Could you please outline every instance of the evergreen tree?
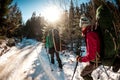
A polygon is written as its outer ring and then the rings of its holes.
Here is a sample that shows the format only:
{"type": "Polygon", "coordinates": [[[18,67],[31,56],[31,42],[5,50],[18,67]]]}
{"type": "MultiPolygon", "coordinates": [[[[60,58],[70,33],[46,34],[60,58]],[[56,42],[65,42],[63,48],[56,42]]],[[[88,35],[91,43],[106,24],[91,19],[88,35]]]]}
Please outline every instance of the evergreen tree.
{"type": "Polygon", "coordinates": [[[8,26],[7,30],[6,35],[9,37],[13,36],[15,32],[16,29],[22,25],[22,16],[21,12],[17,6],[17,3],[13,5],[9,8],[9,12],[7,16],[7,28],[8,26]]]}
{"type": "Polygon", "coordinates": [[[68,31],[69,27],[68,29],[69,25],[68,27],[69,22],[68,11],[66,9],[61,16],[60,21],[58,23],[59,28],[58,26],[59,32],[61,35],[60,35],[62,40],[63,40],[67,43],[66,41],[70,40],[69,39],[68,31]]]}
{"type": "Polygon", "coordinates": [[[68,30],[69,34],[69,38],[71,45],[71,50],[73,50],[73,34],[75,33],[73,29],[74,27],[74,8],[73,1],[71,0],[70,8],[69,13],[69,26],[68,30]]]}
{"type": "Polygon", "coordinates": [[[6,28],[4,28],[8,25],[6,25],[7,21],[7,16],[9,12],[9,8],[13,0],[0,0],[0,35],[4,35],[5,33],[6,28]]]}
{"type": "Polygon", "coordinates": [[[21,12],[17,6],[17,4],[15,4],[11,5],[11,4],[13,0],[0,0],[0,12],[1,10],[0,15],[0,35],[4,35],[8,37],[12,37],[15,32],[15,28],[16,30],[22,23],[22,16],[21,12]]]}

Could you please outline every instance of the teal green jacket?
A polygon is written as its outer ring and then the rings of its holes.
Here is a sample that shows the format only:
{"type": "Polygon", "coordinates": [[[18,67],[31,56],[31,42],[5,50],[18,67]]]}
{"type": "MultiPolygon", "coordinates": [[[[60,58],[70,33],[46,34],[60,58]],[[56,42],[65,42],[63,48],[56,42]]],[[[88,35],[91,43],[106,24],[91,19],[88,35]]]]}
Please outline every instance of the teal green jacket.
{"type": "Polygon", "coordinates": [[[46,48],[52,48],[54,46],[53,41],[52,34],[50,34],[46,36],[46,43],[45,44],[46,48]]]}

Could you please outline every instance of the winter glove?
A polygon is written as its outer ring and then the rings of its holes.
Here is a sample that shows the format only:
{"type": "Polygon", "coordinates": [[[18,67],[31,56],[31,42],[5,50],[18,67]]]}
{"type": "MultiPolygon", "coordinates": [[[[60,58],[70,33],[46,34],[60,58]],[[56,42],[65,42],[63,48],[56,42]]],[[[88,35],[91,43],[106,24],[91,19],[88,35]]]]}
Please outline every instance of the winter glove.
{"type": "Polygon", "coordinates": [[[81,56],[77,56],[76,59],[76,61],[81,62],[82,57],[81,56]]]}

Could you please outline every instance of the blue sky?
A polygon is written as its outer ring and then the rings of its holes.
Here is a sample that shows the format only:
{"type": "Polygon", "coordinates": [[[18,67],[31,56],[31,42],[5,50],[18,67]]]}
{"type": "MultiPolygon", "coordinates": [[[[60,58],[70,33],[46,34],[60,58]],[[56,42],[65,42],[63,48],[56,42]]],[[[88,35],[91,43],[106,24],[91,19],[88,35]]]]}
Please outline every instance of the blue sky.
{"type": "MultiPolygon", "coordinates": [[[[48,6],[52,4],[58,5],[62,5],[60,3],[58,4],[56,3],[64,0],[61,0],[13,0],[13,3],[16,3],[17,1],[18,6],[22,13],[23,22],[26,22],[27,19],[31,18],[33,12],[35,11],[37,15],[41,14],[43,10],[44,10],[46,6],[48,6]]],[[[87,2],[91,0],[77,0],[81,2],[79,3],[78,4],[78,5],[83,2],[87,2]]],[[[70,6],[68,4],[70,3],[66,3],[68,5],[66,6],[70,6]]],[[[71,1],[69,0],[65,0],[66,1],[71,1]]]]}

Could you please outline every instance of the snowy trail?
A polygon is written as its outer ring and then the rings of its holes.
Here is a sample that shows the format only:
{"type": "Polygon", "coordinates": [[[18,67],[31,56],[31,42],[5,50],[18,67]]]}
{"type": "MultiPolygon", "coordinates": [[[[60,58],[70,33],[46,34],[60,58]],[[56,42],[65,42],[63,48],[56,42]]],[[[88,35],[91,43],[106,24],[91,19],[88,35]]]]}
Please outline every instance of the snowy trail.
{"type": "MultiPolygon", "coordinates": [[[[12,55],[10,57],[9,56],[7,60],[6,63],[3,64],[0,64],[0,68],[1,69],[0,72],[1,74],[0,74],[0,79],[2,79],[2,80],[7,80],[8,79],[8,80],[12,80],[15,79],[14,76],[16,76],[16,75],[14,75],[15,74],[17,73],[17,76],[18,76],[18,72],[17,71],[18,71],[18,69],[20,69],[20,66],[22,68],[22,63],[24,63],[24,60],[26,60],[26,58],[25,57],[27,57],[27,55],[29,55],[31,51],[29,51],[30,49],[33,50],[33,47],[27,48],[25,51],[24,50],[22,50],[13,55],[12,55]],[[28,51],[27,51],[28,50],[28,51]],[[2,67],[2,68],[1,67],[2,67]],[[14,75],[14,76],[13,75],[14,75]],[[12,78],[13,78],[13,79],[12,78]]],[[[22,77],[21,77],[22,78],[22,77]]],[[[22,80],[22,79],[21,79],[22,80]]]]}
{"type": "MultiPolygon", "coordinates": [[[[12,51],[12,53],[10,56],[8,52],[8,54],[6,59],[5,59],[1,57],[0,60],[1,61],[3,62],[0,62],[0,80],[28,80],[28,78],[29,77],[31,76],[32,78],[32,76],[33,75],[28,74],[34,72],[32,70],[34,69],[30,70],[32,67],[31,67],[33,63],[36,59],[37,62],[38,54],[36,51],[36,48],[42,44],[38,45],[37,45],[26,47],[22,49],[18,50],[19,49],[14,49],[9,52],[11,53],[12,51]],[[31,70],[32,72],[30,72],[31,70]]],[[[5,56],[4,54],[3,57],[5,56]]],[[[33,79],[29,79],[30,80],[31,80],[33,79]]],[[[33,77],[34,76],[35,76],[34,74],[33,77]]]]}
{"type": "MultiPolygon", "coordinates": [[[[50,80],[57,80],[58,76],[57,78],[54,76],[55,75],[57,74],[55,72],[54,75],[53,74],[53,70],[52,72],[51,69],[49,65],[49,61],[43,57],[42,56],[41,54],[45,52],[42,50],[41,49],[39,57],[40,63],[41,63],[43,68],[45,72],[49,77],[50,80]],[[45,64],[45,65],[44,66],[44,64],[45,64]]],[[[45,53],[44,56],[46,56],[45,53]]],[[[60,80],[60,79],[59,78],[59,80],[60,80]]]]}

